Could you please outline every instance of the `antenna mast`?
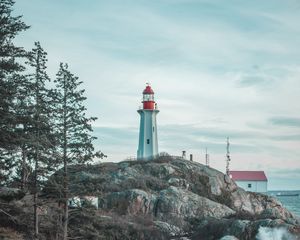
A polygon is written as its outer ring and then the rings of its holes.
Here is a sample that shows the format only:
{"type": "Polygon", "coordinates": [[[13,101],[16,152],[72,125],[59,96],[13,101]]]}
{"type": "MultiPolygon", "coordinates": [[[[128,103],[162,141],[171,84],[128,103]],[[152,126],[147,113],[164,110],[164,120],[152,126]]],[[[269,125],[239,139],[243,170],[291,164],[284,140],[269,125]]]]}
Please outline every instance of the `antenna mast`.
{"type": "Polygon", "coordinates": [[[231,161],[229,148],[230,144],[229,141],[229,137],[227,137],[227,147],[226,162],[226,175],[230,176],[229,175],[229,162],[231,161]]]}
{"type": "Polygon", "coordinates": [[[206,152],[205,156],[206,162],[206,166],[209,166],[209,154],[207,153],[207,149],[206,147],[206,152]]]}

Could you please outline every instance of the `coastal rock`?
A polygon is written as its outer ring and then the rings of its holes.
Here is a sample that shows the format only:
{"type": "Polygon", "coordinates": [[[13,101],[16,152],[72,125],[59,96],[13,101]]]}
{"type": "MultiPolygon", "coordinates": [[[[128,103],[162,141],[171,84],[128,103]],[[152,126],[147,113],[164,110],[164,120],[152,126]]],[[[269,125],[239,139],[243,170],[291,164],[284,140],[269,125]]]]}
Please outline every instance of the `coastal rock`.
{"type": "Polygon", "coordinates": [[[106,204],[106,209],[114,210],[120,214],[150,214],[153,212],[155,203],[157,197],[154,195],[138,189],[133,189],[129,190],[120,192],[115,192],[108,195],[107,196],[105,200],[106,204]]]}
{"type": "Polygon", "coordinates": [[[285,230],[289,235],[293,237],[292,239],[298,239],[299,235],[299,227],[285,223],[285,221],[278,219],[270,220],[272,219],[267,219],[251,221],[240,220],[230,219],[223,219],[209,218],[200,223],[198,228],[192,239],[219,239],[219,238],[223,239],[222,235],[223,236],[229,235],[239,239],[248,240],[256,239],[256,237],[261,227],[267,227],[272,229],[276,229],[280,228],[285,230]]]}
{"type": "MultiPolygon", "coordinates": [[[[161,232],[156,237],[148,238],[144,237],[143,239],[162,239],[167,234],[167,239],[173,239],[176,235],[176,239],[220,239],[225,236],[240,239],[254,239],[260,227],[276,227],[283,226],[291,232],[297,233],[299,224],[297,218],[287,210],[275,198],[261,194],[248,192],[238,187],[234,181],[219,171],[196,162],[187,161],[180,158],[165,156],[153,161],[128,161],[117,163],[102,163],[97,165],[81,166],[70,166],[70,194],[74,196],[86,195],[97,196],[99,200],[99,210],[102,216],[108,216],[112,213],[112,225],[115,218],[127,220],[128,226],[138,226],[135,231],[143,224],[146,228],[161,232]]],[[[61,173],[57,172],[49,182],[49,185],[44,188],[45,196],[49,196],[55,184],[61,173]]],[[[96,225],[102,224],[96,220],[96,225]]]]}
{"type": "Polygon", "coordinates": [[[170,220],[173,218],[188,218],[212,216],[214,217],[221,218],[235,214],[235,211],[226,206],[210,200],[206,198],[185,190],[171,186],[164,190],[160,191],[158,195],[143,191],[144,190],[135,189],[112,193],[106,196],[106,209],[114,210],[121,214],[149,214],[164,220],[170,220]]]}
{"type": "Polygon", "coordinates": [[[283,207],[281,203],[273,197],[258,193],[247,192],[240,188],[239,187],[236,191],[232,192],[231,197],[233,210],[234,209],[239,212],[245,212],[249,214],[258,218],[266,219],[270,218],[271,219],[282,219],[286,221],[294,221],[295,223],[299,223],[297,219],[293,214],[283,207]]]}
{"type": "Polygon", "coordinates": [[[232,215],[236,212],[226,206],[210,200],[204,197],[198,195],[194,193],[187,191],[172,186],[160,192],[159,196],[156,203],[155,214],[158,218],[163,219],[172,219],[172,217],[190,218],[197,217],[203,217],[212,216],[220,218],[232,215]]]}
{"type": "Polygon", "coordinates": [[[172,177],[173,178],[169,178],[168,181],[168,183],[173,186],[178,187],[183,189],[188,190],[190,185],[185,179],[172,177]]]}
{"type": "Polygon", "coordinates": [[[162,230],[162,231],[167,233],[168,235],[172,237],[180,235],[182,232],[182,230],[178,227],[174,225],[172,225],[166,222],[160,221],[154,221],[155,226],[162,230]]]}

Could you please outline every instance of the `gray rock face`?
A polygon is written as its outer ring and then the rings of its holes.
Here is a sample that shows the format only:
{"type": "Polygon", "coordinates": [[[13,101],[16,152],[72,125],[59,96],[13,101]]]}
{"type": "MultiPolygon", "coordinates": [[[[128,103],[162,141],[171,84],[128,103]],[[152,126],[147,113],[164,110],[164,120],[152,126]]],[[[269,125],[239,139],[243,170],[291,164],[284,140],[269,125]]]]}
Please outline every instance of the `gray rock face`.
{"type": "Polygon", "coordinates": [[[109,163],[80,167],[80,171],[70,168],[70,172],[74,173],[70,177],[70,190],[72,195],[96,195],[99,199],[100,212],[113,212],[121,217],[126,216],[143,217],[150,220],[155,228],[168,233],[171,237],[179,233],[184,235],[176,237],[184,237],[203,236],[199,232],[209,233],[216,238],[194,238],[198,239],[219,239],[226,235],[230,235],[240,239],[251,239],[255,234],[260,225],[275,226],[284,223],[287,227],[298,226],[299,221],[274,198],[261,194],[247,192],[240,188],[229,178],[222,173],[199,163],[184,160],[165,157],[154,161],[139,161],[115,163],[109,163]]]}
{"type": "Polygon", "coordinates": [[[178,187],[183,189],[188,190],[190,186],[190,185],[185,179],[179,178],[172,178],[174,177],[168,179],[168,183],[172,186],[178,187]]]}
{"type": "Polygon", "coordinates": [[[116,192],[106,195],[106,204],[105,208],[114,210],[124,214],[149,214],[158,218],[159,219],[167,221],[175,217],[181,219],[188,218],[212,216],[218,218],[229,216],[235,214],[235,211],[226,206],[210,200],[206,198],[185,190],[172,186],[164,190],[160,191],[156,194],[137,189],[133,189],[120,192],[116,192]]]}
{"type": "Polygon", "coordinates": [[[291,219],[296,219],[296,217],[282,206],[282,204],[274,198],[272,197],[257,193],[247,192],[240,188],[231,193],[232,208],[238,211],[242,211],[252,215],[259,215],[259,218],[265,218],[276,219],[278,218],[286,220],[291,219]]]}
{"type": "Polygon", "coordinates": [[[137,189],[130,189],[132,190],[128,190],[120,192],[115,192],[111,193],[106,196],[106,206],[104,206],[104,208],[117,211],[120,213],[125,214],[151,214],[153,213],[155,204],[157,197],[156,195],[137,189]]]}
{"type": "Polygon", "coordinates": [[[155,215],[161,219],[167,220],[173,217],[189,218],[198,217],[204,217],[211,216],[215,217],[220,218],[232,215],[236,212],[226,206],[210,200],[204,197],[198,195],[194,193],[187,191],[172,186],[167,189],[163,190],[159,192],[159,196],[156,203],[155,215]]]}
{"type": "Polygon", "coordinates": [[[166,222],[160,221],[154,221],[155,226],[162,230],[162,231],[167,233],[171,236],[173,237],[176,236],[180,235],[182,232],[182,230],[178,227],[174,225],[172,225],[166,222]]]}
{"type": "MultiPolygon", "coordinates": [[[[299,226],[295,226],[288,224],[282,220],[278,219],[275,220],[267,219],[251,221],[240,220],[228,219],[221,219],[211,218],[201,222],[197,231],[192,238],[193,239],[236,239],[249,240],[256,239],[257,234],[261,228],[276,229],[285,229],[285,234],[291,236],[291,238],[274,238],[277,239],[299,239],[299,226]]],[[[261,238],[264,239],[272,239],[270,238],[261,238]]]]}

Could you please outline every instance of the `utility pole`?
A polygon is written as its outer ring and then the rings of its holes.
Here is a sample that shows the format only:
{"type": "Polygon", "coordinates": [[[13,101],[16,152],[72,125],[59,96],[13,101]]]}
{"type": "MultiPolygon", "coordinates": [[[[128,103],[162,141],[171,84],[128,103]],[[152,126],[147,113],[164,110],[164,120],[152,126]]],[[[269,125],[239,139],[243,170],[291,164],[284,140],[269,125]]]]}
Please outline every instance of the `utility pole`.
{"type": "Polygon", "coordinates": [[[206,149],[205,159],[206,161],[206,166],[209,166],[209,154],[207,152],[207,147],[206,149]]]}
{"type": "Polygon", "coordinates": [[[226,162],[226,175],[230,176],[229,175],[229,162],[231,161],[229,148],[230,144],[229,141],[229,137],[227,137],[227,147],[226,162]]]}

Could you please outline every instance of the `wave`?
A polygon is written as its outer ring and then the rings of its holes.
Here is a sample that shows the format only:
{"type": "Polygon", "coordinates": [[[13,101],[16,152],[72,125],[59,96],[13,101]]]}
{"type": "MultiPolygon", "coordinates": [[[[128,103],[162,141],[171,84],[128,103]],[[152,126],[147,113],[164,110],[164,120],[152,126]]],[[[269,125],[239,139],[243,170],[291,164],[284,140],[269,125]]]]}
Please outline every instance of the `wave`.
{"type": "Polygon", "coordinates": [[[260,227],[258,233],[256,237],[257,240],[296,240],[296,237],[289,233],[286,228],[274,228],[264,227],[260,227]]]}

